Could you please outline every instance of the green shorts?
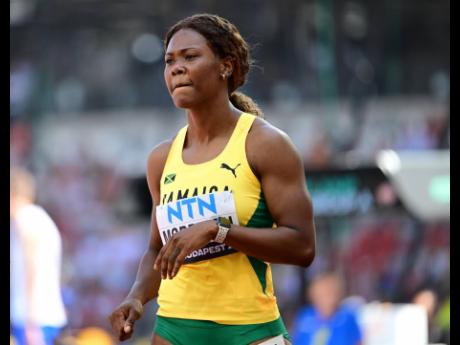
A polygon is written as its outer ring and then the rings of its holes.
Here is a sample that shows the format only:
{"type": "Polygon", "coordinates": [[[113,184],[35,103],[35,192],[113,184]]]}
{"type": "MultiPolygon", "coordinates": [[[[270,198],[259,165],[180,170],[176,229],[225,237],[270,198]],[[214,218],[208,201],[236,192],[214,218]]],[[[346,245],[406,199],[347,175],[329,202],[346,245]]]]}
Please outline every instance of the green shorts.
{"type": "Polygon", "coordinates": [[[157,316],[154,332],[174,345],[245,345],[264,338],[277,336],[281,334],[290,341],[292,341],[286,329],[281,316],[277,319],[270,322],[258,324],[236,325],[227,325],[209,321],[185,319],[157,316]]]}

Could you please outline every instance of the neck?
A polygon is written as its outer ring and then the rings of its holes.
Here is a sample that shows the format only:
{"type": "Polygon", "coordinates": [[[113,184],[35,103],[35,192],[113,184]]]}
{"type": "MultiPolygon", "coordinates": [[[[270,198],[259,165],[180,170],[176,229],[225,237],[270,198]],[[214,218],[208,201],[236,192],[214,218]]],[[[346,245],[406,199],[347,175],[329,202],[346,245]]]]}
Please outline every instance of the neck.
{"type": "Polygon", "coordinates": [[[187,136],[193,140],[197,140],[204,143],[210,141],[216,137],[226,133],[233,128],[241,111],[234,107],[228,99],[228,96],[225,101],[216,100],[213,102],[206,102],[206,105],[201,107],[195,107],[192,109],[187,109],[187,117],[189,126],[187,136]]]}

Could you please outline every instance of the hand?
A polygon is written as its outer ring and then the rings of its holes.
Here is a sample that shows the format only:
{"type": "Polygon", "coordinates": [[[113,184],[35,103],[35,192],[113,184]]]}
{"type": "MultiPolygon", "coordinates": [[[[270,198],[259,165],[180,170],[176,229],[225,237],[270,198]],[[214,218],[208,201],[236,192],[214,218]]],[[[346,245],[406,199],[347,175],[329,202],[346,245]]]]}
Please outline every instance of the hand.
{"type": "Polygon", "coordinates": [[[162,247],[156,258],[154,265],[154,269],[160,271],[163,280],[169,277],[170,280],[175,277],[180,267],[183,263],[187,255],[194,251],[201,248],[210,242],[215,236],[217,229],[217,224],[213,219],[196,224],[173,235],[169,241],[162,247]]]}
{"type": "Polygon", "coordinates": [[[109,321],[111,325],[113,331],[118,340],[123,341],[131,337],[134,329],[134,324],[141,316],[143,312],[143,306],[141,302],[137,299],[128,299],[121,303],[112,313],[109,317],[109,321]]]}

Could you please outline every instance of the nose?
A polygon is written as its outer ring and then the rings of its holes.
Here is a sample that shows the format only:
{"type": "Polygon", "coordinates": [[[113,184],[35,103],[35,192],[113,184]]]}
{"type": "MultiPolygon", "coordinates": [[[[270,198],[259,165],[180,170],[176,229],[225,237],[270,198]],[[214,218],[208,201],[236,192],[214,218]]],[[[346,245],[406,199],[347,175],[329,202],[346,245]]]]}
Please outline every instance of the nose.
{"type": "Polygon", "coordinates": [[[177,64],[172,68],[171,73],[174,76],[178,75],[186,73],[185,72],[185,68],[184,66],[180,64],[177,64]]]}

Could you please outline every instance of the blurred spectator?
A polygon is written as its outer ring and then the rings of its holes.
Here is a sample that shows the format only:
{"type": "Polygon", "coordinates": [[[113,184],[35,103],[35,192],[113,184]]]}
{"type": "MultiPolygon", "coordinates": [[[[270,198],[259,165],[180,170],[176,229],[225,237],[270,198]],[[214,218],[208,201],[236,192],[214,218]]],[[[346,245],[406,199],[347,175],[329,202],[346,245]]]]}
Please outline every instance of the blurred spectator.
{"type": "Polygon", "coordinates": [[[24,116],[30,101],[32,95],[34,78],[34,66],[28,61],[20,60],[12,63],[10,74],[10,119],[14,121],[17,117],[24,116]]]}
{"type": "Polygon", "coordinates": [[[436,315],[438,308],[438,297],[435,291],[428,289],[423,289],[415,294],[412,302],[424,308],[427,312],[428,324],[428,333],[429,343],[448,343],[447,332],[443,332],[442,328],[441,328],[436,319],[436,315]]]}
{"type": "Polygon", "coordinates": [[[17,121],[11,124],[10,131],[10,163],[13,165],[20,165],[30,157],[31,149],[32,137],[32,133],[30,125],[27,122],[17,121]]]}
{"type": "Polygon", "coordinates": [[[428,123],[423,120],[416,119],[412,119],[406,123],[405,126],[399,134],[399,136],[396,140],[395,145],[396,150],[427,150],[435,148],[437,139],[432,135],[435,135],[429,131],[428,123]]]}
{"type": "Polygon", "coordinates": [[[354,309],[341,303],[344,296],[344,288],[343,281],[337,273],[329,272],[317,275],[313,280],[306,292],[312,304],[301,309],[295,321],[292,333],[293,345],[357,345],[362,344],[362,332],[358,323],[354,309]]]}
{"type": "Polygon", "coordinates": [[[43,208],[35,204],[35,184],[34,177],[28,172],[19,168],[13,168],[10,172],[10,214],[11,218],[10,239],[10,270],[11,278],[10,293],[12,298],[11,303],[10,318],[14,337],[17,345],[52,345],[56,337],[67,322],[66,315],[60,291],[60,277],[62,248],[60,234],[55,224],[43,208]]]}
{"type": "Polygon", "coordinates": [[[315,136],[312,142],[312,146],[307,148],[307,152],[305,152],[303,157],[305,166],[310,170],[327,168],[330,164],[332,159],[333,151],[330,139],[325,131],[322,128],[315,136]]]}

